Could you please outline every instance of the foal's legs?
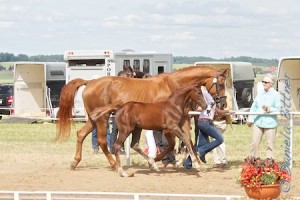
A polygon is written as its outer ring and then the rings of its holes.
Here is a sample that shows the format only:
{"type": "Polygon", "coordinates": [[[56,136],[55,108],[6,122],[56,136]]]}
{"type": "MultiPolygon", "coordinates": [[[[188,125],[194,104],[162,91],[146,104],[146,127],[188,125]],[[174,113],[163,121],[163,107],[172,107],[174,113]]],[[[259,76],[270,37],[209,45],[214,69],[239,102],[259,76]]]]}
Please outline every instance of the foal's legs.
{"type": "Polygon", "coordinates": [[[132,148],[136,151],[148,161],[149,165],[150,168],[156,171],[159,171],[159,169],[154,159],[155,158],[150,157],[146,154],[144,152],[140,147],[139,143],[142,130],[143,129],[136,128],[135,130],[134,128],[132,135],[131,148],[132,148]]]}
{"type": "Polygon", "coordinates": [[[76,152],[74,158],[74,159],[71,164],[70,167],[71,170],[75,170],[76,167],[81,160],[82,158],[82,144],[87,135],[93,130],[93,127],[90,120],[87,120],[87,121],[83,127],[79,130],[77,131],[77,135],[76,152]]]}
{"type": "MultiPolygon", "coordinates": [[[[191,138],[190,129],[190,125],[189,120],[186,120],[183,127],[183,131],[184,131],[182,135],[182,139],[180,138],[184,143],[185,144],[188,151],[191,157],[194,168],[198,170],[199,172],[201,169],[200,164],[200,160],[197,156],[195,149],[193,148],[193,144],[191,138]]],[[[178,166],[180,166],[186,158],[188,156],[186,151],[184,151],[183,155],[180,160],[175,164],[178,166]]]]}

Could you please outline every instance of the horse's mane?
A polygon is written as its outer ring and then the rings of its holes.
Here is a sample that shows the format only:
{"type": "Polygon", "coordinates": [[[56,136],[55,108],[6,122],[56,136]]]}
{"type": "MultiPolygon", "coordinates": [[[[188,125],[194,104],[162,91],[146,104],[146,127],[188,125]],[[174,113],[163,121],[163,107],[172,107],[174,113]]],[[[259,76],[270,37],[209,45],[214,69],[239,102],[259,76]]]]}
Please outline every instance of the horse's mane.
{"type": "MultiPolygon", "coordinates": [[[[181,72],[193,69],[195,69],[199,68],[200,66],[193,66],[195,65],[191,66],[188,66],[177,69],[174,71],[170,73],[174,73],[181,72]]],[[[201,66],[201,67],[201,68],[206,69],[204,68],[208,69],[206,68],[215,69],[217,70],[217,68],[209,66],[201,66]]]]}

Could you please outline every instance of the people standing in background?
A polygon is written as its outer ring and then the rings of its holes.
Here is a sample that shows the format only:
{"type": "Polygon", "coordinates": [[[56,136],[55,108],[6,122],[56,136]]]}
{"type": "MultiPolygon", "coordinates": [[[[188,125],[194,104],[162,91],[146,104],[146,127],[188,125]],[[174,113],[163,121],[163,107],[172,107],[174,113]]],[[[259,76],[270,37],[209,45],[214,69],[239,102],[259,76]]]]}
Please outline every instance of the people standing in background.
{"type": "MultiPolygon", "coordinates": [[[[274,160],[275,152],[275,148],[274,144],[275,144],[276,133],[278,124],[278,120],[277,115],[249,115],[247,122],[247,126],[252,127],[252,136],[249,154],[250,157],[259,157],[259,146],[264,133],[266,137],[267,146],[266,157],[274,160]]],[[[279,112],[281,108],[281,101],[280,94],[272,87],[274,82],[271,74],[266,74],[263,79],[262,83],[264,88],[262,92],[258,93],[251,107],[250,112],[263,112],[267,113],[274,112],[279,112]]]]}

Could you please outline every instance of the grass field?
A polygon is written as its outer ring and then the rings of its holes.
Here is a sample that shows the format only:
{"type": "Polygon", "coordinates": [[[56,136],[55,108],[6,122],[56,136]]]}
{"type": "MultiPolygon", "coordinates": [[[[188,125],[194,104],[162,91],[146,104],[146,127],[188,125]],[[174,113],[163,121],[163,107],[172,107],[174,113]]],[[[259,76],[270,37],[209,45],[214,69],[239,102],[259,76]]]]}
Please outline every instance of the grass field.
{"type": "MultiPolygon", "coordinates": [[[[62,144],[56,144],[54,141],[56,130],[55,124],[46,122],[42,123],[32,124],[10,124],[0,123],[0,144],[2,153],[30,151],[34,152],[42,150],[47,145],[47,153],[52,154],[59,154],[67,152],[75,152],[75,145],[76,137],[75,131],[83,125],[82,123],[76,123],[73,128],[73,132],[69,140],[62,144]]],[[[227,151],[228,160],[233,167],[238,167],[241,162],[247,156],[251,135],[251,129],[246,125],[241,125],[233,124],[232,129],[229,126],[224,135],[227,151]]],[[[300,126],[294,126],[293,149],[293,163],[294,167],[300,167],[300,155],[296,152],[300,152],[300,135],[298,134],[300,130],[300,126]]],[[[283,126],[279,126],[277,134],[276,145],[276,160],[283,161],[285,149],[285,137],[279,133],[283,131],[283,126]]],[[[88,136],[84,143],[83,152],[85,154],[89,154],[92,152],[91,143],[91,136],[88,136]]],[[[131,155],[135,158],[134,162],[139,164],[143,163],[146,164],[145,160],[131,149],[131,155]]],[[[264,158],[265,156],[266,142],[264,137],[261,143],[261,157],[264,158]]],[[[144,135],[142,135],[141,144],[143,147],[145,140],[144,135]]],[[[212,154],[207,154],[207,160],[211,160],[212,154]]],[[[105,165],[107,165],[106,159],[104,161],[105,165]]],[[[92,165],[95,163],[90,163],[88,165],[92,165]]]]}
{"type": "Polygon", "coordinates": [[[10,66],[13,66],[14,64],[14,62],[0,62],[0,66],[1,65],[7,69],[8,70],[10,66]]]}
{"type": "Polygon", "coordinates": [[[0,83],[13,83],[13,72],[11,71],[0,71],[0,83]]]}

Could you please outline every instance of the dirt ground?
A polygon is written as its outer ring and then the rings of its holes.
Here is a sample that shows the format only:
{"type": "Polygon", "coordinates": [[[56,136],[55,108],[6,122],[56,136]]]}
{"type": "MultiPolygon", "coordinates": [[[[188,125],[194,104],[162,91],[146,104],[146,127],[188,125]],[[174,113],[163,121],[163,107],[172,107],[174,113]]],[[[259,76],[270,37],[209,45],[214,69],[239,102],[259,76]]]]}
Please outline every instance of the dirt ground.
{"type": "MultiPolygon", "coordinates": [[[[245,196],[244,190],[236,182],[236,175],[238,172],[238,168],[236,164],[229,164],[229,168],[221,169],[214,168],[210,165],[204,166],[207,170],[201,177],[197,177],[194,170],[187,170],[182,167],[178,168],[161,168],[161,172],[154,172],[149,170],[145,164],[134,163],[134,158],[131,159],[133,163],[127,170],[131,172],[135,172],[135,176],[131,178],[121,178],[116,172],[111,170],[102,153],[94,155],[91,151],[90,154],[84,155],[83,159],[74,172],[69,169],[70,160],[73,156],[73,153],[68,153],[51,155],[46,152],[32,152],[28,153],[24,152],[23,154],[1,154],[0,163],[0,190],[21,191],[74,191],[97,192],[126,192],[149,193],[194,194],[240,195],[245,196]]],[[[282,195],[281,199],[287,199],[286,197],[300,196],[300,172],[299,168],[293,168],[293,178],[292,187],[290,192],[282,195]]]]}

